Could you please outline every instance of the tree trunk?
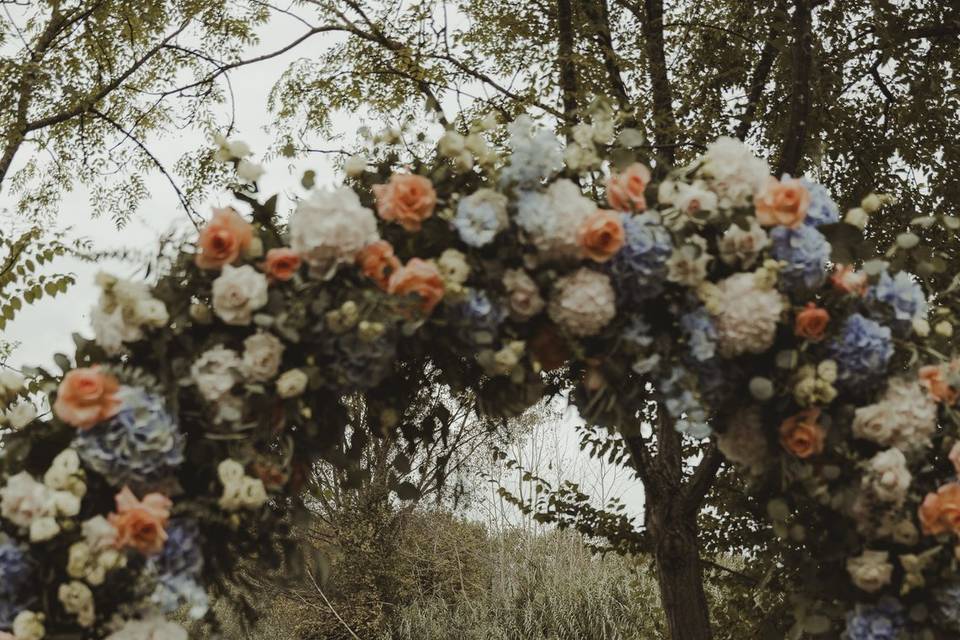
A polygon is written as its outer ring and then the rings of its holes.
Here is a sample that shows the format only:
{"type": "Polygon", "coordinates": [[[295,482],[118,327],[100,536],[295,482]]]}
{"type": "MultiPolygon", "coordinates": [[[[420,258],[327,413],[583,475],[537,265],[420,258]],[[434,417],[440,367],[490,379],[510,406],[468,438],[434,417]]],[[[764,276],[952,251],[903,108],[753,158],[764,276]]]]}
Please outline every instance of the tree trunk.
{"type": "Polygon", "coordinates": [[[651,528],[659,589],[671,640],[711,640],[712,636],[709,618],[709,611],[703,586],[703,573],[699,555],[698,533],[695,518],[683,517],[668,508],[662,520],[658,518],[657,526],[651,528]]]}

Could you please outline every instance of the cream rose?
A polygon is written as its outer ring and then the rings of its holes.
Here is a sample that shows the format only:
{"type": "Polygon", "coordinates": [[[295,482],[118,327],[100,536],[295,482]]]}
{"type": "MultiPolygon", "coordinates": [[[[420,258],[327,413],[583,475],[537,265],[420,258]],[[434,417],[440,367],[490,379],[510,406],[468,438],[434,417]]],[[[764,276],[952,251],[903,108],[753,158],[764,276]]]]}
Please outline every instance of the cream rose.
{"type": "Polygon", "coordinates": [[[266,276],[249,265],[238,267],[225,265],[220,276],[212,284],[214,312],[228,325],[248,325],[251,321],[253,312],[266,305],[268,298],[268,282],[266,276]]]}
{"type": "Polygon", "coordinates": [[[276,382],[277,393],[282,398],[291,398],[296,397],[302,394],[306,388],[308,381],[307,375],[301,369],[292,369],[282,374],[276,382]]]}
{"type": "Polygon", "coordinates": [[[512,269],[505,272],[502,281],[509,297],[509,306],[511,315],[518,320],[527,320],[537,315],[543,310],[545,303],[535,282],[526,272],[520,269],[512,269]]]}
{"type": "Polygon", "coordinates": [[[284,349],[283,343],[272,334],[260,332],[245,339],[244,344],[244,351],[242,361],[242,371],[249,380],[260,382],[273,378],[277,373],[280,366],[284,349]]]}
{"type": "Polygon", "coordinates": [[[861,555],[847,560],[846,567],[854,585],[866,592],[874,593],[890,583],[893,569],[893,565],[888,561],[889,555],[887,551],[879,551],[865,550],[861,555]]]}

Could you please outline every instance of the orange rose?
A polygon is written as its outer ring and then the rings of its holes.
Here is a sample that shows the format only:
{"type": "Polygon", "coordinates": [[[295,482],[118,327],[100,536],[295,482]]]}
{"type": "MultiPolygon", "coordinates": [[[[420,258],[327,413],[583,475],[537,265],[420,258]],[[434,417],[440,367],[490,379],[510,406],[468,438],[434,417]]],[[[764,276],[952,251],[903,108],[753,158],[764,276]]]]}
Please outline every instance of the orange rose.
{"type": "Polygon", "coordinates": [[[607,200],[614,209],[621,211],[642,211],[646,209],[645,190],[651,179],[651,174],[647,167],[639,163],[633,163],[625,169],[622,173],[611,176],[606,182],[607,200]]]}
{"type": "Polygon", "coordinates": [[[774,226],[781,225],[793,228],[798,227],[806,217],[811,198],[808,191],[799,180],[787,178],[779,181],[774,178],[770,177],[766,190],[757,197],[754,202],[757,219],[762,226],[774,226]]]}
{"type": "Polygon", "coordinates": [[[263,268],[271,279],[275,281],[290,281],[299,269],[301,264],[301,259],[298,253],[292,249],[288,248],[274,248],[267,252],[263,268]]]}
{"type": "Polygon", "coordinates": [[[844,293],[850,293],[862,296],[866,295],[868,287],[867,278],[866,274],[856,272],[852,266],[839,264],[835,266],[834,271],[830,278],[832,284],[835,289],[844,293]]]}
{"type": "Polygon", "coordinates": [[[817,342],[823,339],[825,331],[830,319],[829,312],[825,309],[817,307],[815,303],[809,302],[805,308],[796,315],[795,324],[795,335],[806,339],[813,342],[817,342]]]}
{"type": "Polygon", "coordinates": [[[387,184],[373,186],[378,214],[384,220],[397,222],[408,231],[419,231],[422,221],[432,216],[437,202],[436,192],[430,180],[422,176],[411,174],[393,174],[387,184]]]}
{"type": "Polygon", "coordinates": [[[577,231],[577,241],[586,256],[598,262],[604,262],[610,259],[624,244],[624,229],[619,214],[613,211],[599,209],[584,220],[577,231]]]}
{"type": "Polygon", "coordinates": [[[65,375],[59,386],[53,410],[57,417],[64,422],[80,429],[87,430],[99,423],[116,415],[122,402],[115,396],[120,386],[115,377],[101,373],[98,366],[88,368],[80,368],[72,370],[65,375]]]}
{"type": "Polygon", "coordinates": [[[388,286],[388,292],[393,295],[403,296],[413,294],[419,296],[423,313],[428,315],[444,296],[444,288],[443,281],[435,265],[431,263],[418,258],[413,258],[405,265],[393,272],[389,279],[388,286]]]}
{"type": "Polygon", "coordinates": [[[929,365],[921,368],[918,373],[921,384],[926,388],[931,398],[938,402],[943,402],[948,405],[952,405],[956,403],[958,398],[958,391],[950,386],[944,376],[944,368],[939,365],[929,365]]]}
{"type": "Polygon", "coordinates": [[[780,428],[780,443],[789,452],[799,458],[805,459],[822,452],[825,438],[825,430],[817,423],[820,413],[820,409],[815,407],[803,411],[783,421],[780,428]]]}
{"type": "Polygon", "coordinates": [[[388,286],[391,275],[400,268],[400,261],[394,254],[393,246],[387,240],[379,240],[366,246],[357,253],[357,261],[363,274],[377,283],[380,288],[386,290],[388,286]]]}
{"type": "Polygon", "coordinates": [[[949,451],[948,457],[958,475],[960,475],[960,442],[958,442],[953,445],[950,452],[949,451]]]}
{"type": "Polygon", "coordinates": [[[115,545],[119,548],[133,548],[146,555],[160,553],[167,538],[167,534],[164,528],[169,520],[172,503],[170,499],[159,493],[151,493],[145,496],[142,501],[138,499],[126,485],[115,497],[118,512],[109,514],[109,521],[118,530],[115,545]]]}
{"type": "Polygon", "coordinates": [[[198,267],[204,269],[221,269],[224,265],[234,263],[242,252],[246,251],[252,242],[253,232],[252,226],[243,219],[234,209],[229,207],[220,209],[214,209],[214,215],[210,222],[201,230],[198,242],[199,250],[195,260],[198,267]]]}
{"type": "Polygon", "coordinates": [[[960,534],[960,483],[952,482],[940,487],[936,492],[927,494],[917,513],[922,526],[923,532],[928,535],[939,535],[946,532],[960,534]]]}

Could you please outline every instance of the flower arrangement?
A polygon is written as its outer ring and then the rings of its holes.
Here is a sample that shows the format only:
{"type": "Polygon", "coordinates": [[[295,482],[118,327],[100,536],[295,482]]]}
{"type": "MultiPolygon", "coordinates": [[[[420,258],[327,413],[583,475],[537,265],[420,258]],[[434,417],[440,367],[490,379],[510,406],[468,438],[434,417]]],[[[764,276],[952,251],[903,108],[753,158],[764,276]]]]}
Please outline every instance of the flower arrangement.
{"type": "MultiPolygon", "coordinates": [[[[607,117],[579,127],[566,152],[556,137],[523,117],[508,127],[510,151],[499,153],[486,144],[487,119],[465,135],[448,131],[435,156],[395,171],[396,154],[374,167],[352,161],[347,185],[325,190],[309,180],[284,229],[278,223],[275,198],[262,202],[255,188],[237,191],[237,207],[219,209],[152,288],[103,275],[93,340],[82,340],[60,379],[38,371],[51,396],[54,417],[46,421],[16,410],[25,390],[4,393],[16,431],[5,437],[0,489],[0,637],[22,640],[56,632],[115,638],[186,637],[184,630],[160,616],[186,603],[194,617],[209,616],[204,585],[229,576],[239,559],[253,552],[270,559],[313,461],[350,465],[350,451],[340,449],[350,416],[349,395],[364,393],[372,433],[417,442],[444,428],[444,415],[409,416],[408,399],[427,379],[477,395],[479,408],[493,416],[514,414],[563,385],[576,385],[583,415],[614,427],[619,395],[647,391],[665,407],[658,428],[675,428],[693,439],[714,438],[752,493],[766,501],[774,530],[807,557],[823,611],[810,626],[844,632],[851,639],[894,638],[899,631],[951,630],[960,598],[960,445],[956,445],[960,366],[949,352],[950,312],[942,298],[934,310],[917,277],[872,255],[857,255],[861,226],[884,199],[873,196],[844,221],[825,188],[807,178],[771,177],[769,166],[736,139],[720,138],[689,166],[652,172],[633,148],[612,141],[607,117]],[[607,397],[602,413],[592,399],[607,397]]],[[[227,145],[221,154],[256,179],[251,162],[227,145]]]]}

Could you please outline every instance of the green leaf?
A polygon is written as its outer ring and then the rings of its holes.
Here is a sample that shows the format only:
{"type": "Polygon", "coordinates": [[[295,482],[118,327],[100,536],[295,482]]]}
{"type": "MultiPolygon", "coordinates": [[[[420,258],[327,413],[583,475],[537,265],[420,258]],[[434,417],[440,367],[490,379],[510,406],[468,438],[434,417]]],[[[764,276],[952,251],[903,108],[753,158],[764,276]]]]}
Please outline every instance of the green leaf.
{"type": "Polygon", "coordinates": [[[416,486],[409,482],[406,481],[399,484],[396,489],[397,496],[402,500],[414,500],[420,497],[420,493],[416,486]]]}

